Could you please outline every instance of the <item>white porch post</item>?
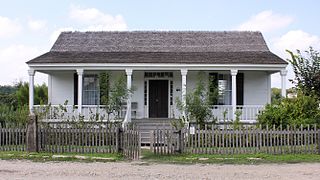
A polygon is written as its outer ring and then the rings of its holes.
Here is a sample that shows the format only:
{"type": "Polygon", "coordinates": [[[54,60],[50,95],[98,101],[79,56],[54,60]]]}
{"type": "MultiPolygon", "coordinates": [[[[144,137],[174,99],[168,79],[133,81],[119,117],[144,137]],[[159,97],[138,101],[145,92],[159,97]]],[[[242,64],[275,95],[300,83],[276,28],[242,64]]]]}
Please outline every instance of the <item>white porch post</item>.
{"type": "MultiPolygon", "coordinates": [[[[131,92],[129,92],[127,100],[127,105],[126,114],[124,122],[125,123],[131,122],[131,100],[132,96],[131,92]]],[[[132,71],[134,70],[130,69],[126,69],[125,72],[126,70],[127,80],[127,89],[130,90],[131,90],[132,86],[132,71]]]]}
{"type": "Polygon", "coordinates": [[[270,75],[267,71],[267,86],[268,90],[267,103],[269,103],[270,105],[271,101],[271,73],[270,75]]]}
{"type": "Polygon", "coordinates": [[[288,70],[284,69],[280,71],[281,79],[281,93],[282,97],[286,97],[286,79],[287,71],[288,70]]]}
{"type": "Polygon", "coordinates": [[[186,108],[185,110],[186,104],[186,98],[187,88],[186,90],[187,84],[187,74],[188,70],[186,69],[181,69],[182,81],[181,99],[182,104],[183,108],[183,112],[182,113],[184,114],[182,114],[185,119],[186,117],[186,108]]]}
{"type": "Polygon", "coordinates": [[[29,78],[29,106],[30,114],[31,114],[35,113],[33,112],[34,100],[34,79],[35,71],[34,69],[30,69],[28,70],[29,78]]]}
{"type": "Polygon", "coordinates": [[[232,113],[233,120],[235,120],[236,104],[237,97],[235,96],[237,95],[236,90],[237,92],[236,83],[236,75],[237,77],[238,70],[234,69],[233,68],[230,72],[232,77],[232,111],[233,115],[232,113]]]}
{"type": "Polygon", "coordinates": [[[81,114],[82,112],[82,96],[83,90],[82,92],[83,84],[83,76],[84,70],[82,69],[77,69],[78,79],[78,113],[81,114]]]}

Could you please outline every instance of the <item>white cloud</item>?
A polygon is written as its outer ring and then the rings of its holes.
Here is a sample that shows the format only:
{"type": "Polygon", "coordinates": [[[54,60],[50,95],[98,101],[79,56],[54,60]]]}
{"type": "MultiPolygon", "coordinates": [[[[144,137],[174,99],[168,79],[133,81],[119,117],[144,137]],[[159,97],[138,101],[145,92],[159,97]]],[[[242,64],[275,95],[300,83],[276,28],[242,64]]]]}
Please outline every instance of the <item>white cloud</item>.
{"type": "Polygon", "coordinates": [[[113,16],[102,12],[95,8],[82,8],[78,6],[72,5],[69,14],[69,18],[77,23],[76,24],[75,26],[71,27],[60,28],[56,30],[51,34],[50,41],[53,44],[56,40],[61,32],[66,31],[76,31],[74,30],[81,31],[110,31],[115,30],[119,31],[128,29],[126,23],[124,19],[121,15],[117,15],[113,16]]]}
{"type": "Polygon", "coordinates": [[[22,29],[20,25],[16,20],[12,20],[6,17],[4,17],[0,16],[0,38],[5,38],[12,37],[20,33],[21,29],[22,29]]]}
{"type": "Polygon", "coordinates": [[[286,27],[287,26],[293,22],[293,18],[289,16],[278,14],[277,14],[270,10],[265,10],[267,11],[263,11],[253,16],[247,21],[238,26],[237,30],[256,30],[264,32],[269,32],[286,27]]]}
{"type": "MultiPolygon", "coordinates": [[[[317,50],[319,50],[320,46],[320,37],[308,33],[301,30],[294,30],[290,31],[278,38],[276,38],[271,41],[272,45],[270,47],[271,50],[279,56],[284,59],[286,59],[290,58],[289,54],[284,50],[289,50],[295,53],[297,49],[302,51],[307,50],[311,46],[315,48],[317,50]]],[[[279,73],[272,75],[272,78],[273,82],[272,85],[276,87],[280,87],[281,83],[281,81],[279,73]]],[[[291,65],[289,64],[287,68],[288,72],[287,77],[287,79],[294,79],[294,73],[291,65]]],[[[287,87],[291,87],[294,85],[288,81],[287,82],[287,87]]]]}
{"type": "Polygon", "coordinates": [[[33,31],[38,31],[44,29],[46,26],[46,21],[42,20],[36,20],[30,19],[28,22],[28,28],[33,31]]]}
{"type": "Polygon", "coordinates": [[[285,50],[287,50],[294,51],[298,49],[304,51],[302,50],[306,50],[311,46],[315,48],[320,48],[320,37],[308,33],[301,30],[292,30],[283,35],[279,38],[274,38],[276,39],[272,40],[273,44],[273,49],[278,52],[281,56],[285,56],[285,50]]]}
{"type": "Polygon", "coordinates": [[[127,26],[125,21],[122,15],[117,15],[113,16],[102,12],[95,8],[80,8],[82,7],[72,5],[71,8],[69,15],[70,19],[74,20],[81,25],[85,26],[86,27],[82,30],[91,31],[114,30],[126,30],[127,26]]]}
{"type": "MultiPolygon", "coordinates": [[[[41,54],[40,50],[38,48],[34,47],[30,47],[22,45],[14,45],[1,49],[0,50],[0,65],[1,69],[0,74],[0,83],[1,85],[8,84],[12,84],[15,82],[20,81],[18,80],[28,81],[28,76],[27,71],[28,67],[26,63],[25,62],[41,54]]],[[[47,76],[42,74],[37,73],[36,76],[36,82],[41,83],[46,82],[47,80],[47,76]]]]}

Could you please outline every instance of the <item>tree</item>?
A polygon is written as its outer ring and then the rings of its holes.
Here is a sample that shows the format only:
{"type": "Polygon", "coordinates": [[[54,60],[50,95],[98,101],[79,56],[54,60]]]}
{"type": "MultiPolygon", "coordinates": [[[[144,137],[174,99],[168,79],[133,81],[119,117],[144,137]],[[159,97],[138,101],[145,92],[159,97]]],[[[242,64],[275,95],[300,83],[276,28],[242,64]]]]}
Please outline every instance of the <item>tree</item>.
{"type": "Polygon", "coordinates": [[[271,91],[272,89],[271,96],[271,102],[274,103],[278,101],[282,98],[281,91],[281,89],[277,88],[272,88],[271,91]]]}
{"type": "Polygon", "coordinates": [[[206,83],[204,79],[204,73],[199,73],[198,75],[198,79],[197,84],[194,90],[190,92],[187,93],[186,98],[186,104],[185,108],[183,107],[182,102],[178,99],[176,100],[178,109],[182,112],[185,110],[186,112],[186,116],[188,117],[182,117],[183,121],[195,120],[198,125],[202,128],[204,128],[205,123],[210,122],[208,121],[212,120],[211,122],[215,123],[215,119],[213,118],[211,108],[212,104],[213,103],[211,102],[218,98],[216,96],[218,95],[216,90],[211,91],[208,89],[213,88],[212,84],[208,83],[209,85],[210,86],[206,87],[206,83]]]}
{"type": "Polygon", "coordinates": [[[34,91],[35,95],[34,98],[35,98],[34,100],[35,104],[41,104],[39,105],[47,104],[48,102],[48,86],[47,88],[46,84],[41,84],[43,85],[36,85],[34,90],[35,92],[34,91]]]}
{"type": "Polygon", "coordinates": [[[307,95],[315,94],[319,99],[320,97],[320,59],[319,52],[310,47],[309,51],[305,51],[305,54],[302,54],[298,49],[296,54],[288,50],[287,51],[291,57],[289,60],[292,65],[295,75],[295,79],[290,81],[295,84],[298,89],[302,91],[303,94],[309,96],[307,95]]]}
{"type": "Polygon", "coordinates": [[[29,87],[28,83],[24,82],[21,82],[17,83],[18,90],[16,91],[16,95],[18,103],[18,106],[28,105],[29,91],[29,87]]]}
{"type": "MultiPolygon", "coordinates": [[[[18,103],[18,106],[22,106],[30,104],[29,103],[29,84],[26,82],[20,82],[16,85],[18,88],[17,92],[16,90],[16,95],[18,103]]],[[[34,104],[47,104],[48,102],[48,89],[45,83],[41,85],[36,85],[34,89],[34,104]]]]}
{"type": "Polygon", "coordinates": [[[0,94],[11,94],[16,93],[14,92],[18,89],[17,88],[16,86],[7,85],[1,86],[0,84],[0,94]]]}
{"type": "Polygon", "coordinates": [[[111,84],[109,78],[110,80],[110,74],[106,72],[100,74],[99,78],[100,78],[99,82],[100,88],[100,98],[101,104],[106,106],[106,110],[108,114],[108,118],[109,120],[109,115],[116,112],[116,116],[118,116],[120,111],[123,104],[127,99],[129,94],[134,89],[127,89],[126,80],[125,81],[125,76],[120,76],[114,80],[115,81],[111,84]]]}

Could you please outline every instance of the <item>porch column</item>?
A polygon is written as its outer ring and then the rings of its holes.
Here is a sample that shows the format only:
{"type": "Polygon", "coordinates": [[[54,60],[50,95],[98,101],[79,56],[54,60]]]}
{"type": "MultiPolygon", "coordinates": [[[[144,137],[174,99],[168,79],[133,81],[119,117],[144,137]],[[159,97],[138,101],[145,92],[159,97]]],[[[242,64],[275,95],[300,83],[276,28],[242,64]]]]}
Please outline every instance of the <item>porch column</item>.
{"type": "Polygon", "coordinates": [[[77,69],[78,79],[78,113],[81,114],[82,112],[82,96],[83,90],[82,92],[83,84],[83,76],[84,70],[82,69],[77,69]]]}
{"type": "Polygon", "coordinates": [[[33,112],[34,100],[34,79],[35,71],[34,69],[30,69],[28,70],[29,78],[29,106],[30,114],[31,114],[35,113],[33,112]]]}
{"type": "Polygon", "coordinates": [[[282,97],[286,97],[286,79],[287,71],[288,70],[284,69],[280,71],[281,79],[281,93],[282,97]]]}
{"type": "Polygon", "coordinates": [[[230,71],[232,78],[232,111],[233,115],[232,113],[233,120],[235,120],[236,105],[237,101],[236,103],[237,98],[236,95],[237,95],[236,90],[237,92],[236,83],[236,78],[238,71],[239,70],[233,69],[230,71]]]}
{"type": "Polygon", "coordinates": [[[181,99],[182,104],[183,108],[183,110],[182,114],[185,119],[186,117],[186,108],[185,110],[186,104],[186,98],[187,88],[186,90],[187,84],[187,74],[188,70],[186,69],[181,69],[182,81],[181,99]]]}
{"type": "MultiPolygon", "coordinates": [[[[131,122],[131,100],[132,96],[131,92],[129,92],[127,100],[127,105],[126,114],[125,118],[124,123],[128,123],[131,122]]],[[[125,72],[126,70],[127,80],[127,89],[130,90],[131,90],[132,86],[132,69],[126,69],[125,72]]]]}

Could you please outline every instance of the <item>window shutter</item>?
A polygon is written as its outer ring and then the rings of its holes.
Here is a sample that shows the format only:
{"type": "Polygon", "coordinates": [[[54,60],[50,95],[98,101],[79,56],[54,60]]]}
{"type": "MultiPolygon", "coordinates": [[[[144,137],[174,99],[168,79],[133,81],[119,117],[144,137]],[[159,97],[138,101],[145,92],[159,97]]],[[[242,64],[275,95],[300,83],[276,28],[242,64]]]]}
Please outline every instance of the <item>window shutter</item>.
{"type": "Polygon", "coordinates": [[[214,92],[215,90],[217,91],[218,85],[218,73],[209,73],[209,80],[210,86],[209,84],[210,97],[209,95],[210,100],[210,104],[213,105],[217,105],[218,103],[218,94],[217,94],[218,92],[214,92]]]}
{"type": "Polygon", "coordinates": [[[238,73],[236,77],[237,94],[237,105],[243,105],[244,103],[244,96],[243,98],[244,90],[244,74],[242,73],[238,73]]]}
{"type": "Polygon", "coordinates": [[[77,73],[74,73],[74,105],[78,105],[78,77],[77,73]]]}

